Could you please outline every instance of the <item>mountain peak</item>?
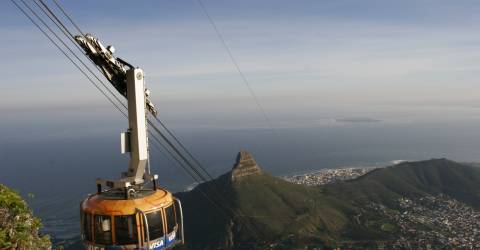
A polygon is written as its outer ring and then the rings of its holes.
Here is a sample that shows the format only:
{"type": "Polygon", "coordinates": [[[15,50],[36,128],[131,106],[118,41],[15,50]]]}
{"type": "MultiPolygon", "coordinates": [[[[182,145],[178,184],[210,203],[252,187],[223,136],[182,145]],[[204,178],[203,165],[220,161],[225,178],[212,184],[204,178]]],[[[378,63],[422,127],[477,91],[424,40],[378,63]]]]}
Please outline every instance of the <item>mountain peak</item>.
{"type": "Polygon", "coordinates": [[[251,154],[247,151],[245,150],[241,150],[237,155],[236,162],[233,168],[231,173],[231,177],[232,181],[236,181],[243,177],[251,175],[257,175],[263,172],[262,171],[261,169],[257,164],[255,160],[251,154]]]}

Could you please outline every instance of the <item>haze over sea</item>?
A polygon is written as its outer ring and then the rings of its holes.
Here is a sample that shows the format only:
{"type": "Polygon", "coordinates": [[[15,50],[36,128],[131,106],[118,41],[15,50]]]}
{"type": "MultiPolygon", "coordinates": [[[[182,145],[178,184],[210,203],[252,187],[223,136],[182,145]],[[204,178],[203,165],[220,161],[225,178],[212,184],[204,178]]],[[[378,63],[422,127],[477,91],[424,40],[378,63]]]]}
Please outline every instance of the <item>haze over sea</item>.
{"type": "MultiPolygon", "coordinates": [[[[119,57],[146,71],[146,82],[160,117],[214,176],[230,170],[239,149],[248,149],[266,171],[279,176],[335,167],[387,165],[394,160],[415,160],[444,157],[459,161],[479,161],[480,139],[480,14],[480,1],[464,0],[424,0],[380,1],[376,0],[230,1],[205,0],[204,4],[275,128],[270,129],[214,29],[196,1],[142,1],[86,0],[82,1],[61,1],[84,31],[94,34],[106,45],[113,44],[119,57]]],[[[119,133],[127,129],[127,122],[106,100],[9,1],[0,1],[0,54],[3,58],[0,62],[0,182],[19,190],[43,220],[46,232],[58,238],[67,238],[79,235],[79,202],[94,190],[96,177],[115,178],[127,169],[128,157],[120,154],[119,133]],[[28,198],[27,193],[33,193],[36,197],[28,198]]],[[[179,191],[193,183],[180,168],[156,151],[152,151],[151,160],[152,171],[160,176],[159,184],[173,191],[179,191]]]]}
{"type": "MultiPolygon", "coordinates": [[[[224,173],[232,167],[235,155],[242,147],[250,150],[265,170],[278,176],[327,168],[354,166],[373,166],[388,165],[391,161],[401,159],[412,160],[444,157],[460,161],[476,161],[480,159],[478,152],[480,148],[480,113],[477,107],[412,107],[410,114],[392,112],[393,116],[373,109],[369,112],[342,113],[340,109],[317,109],[313,113],[305,112],[285,115],[298,117],[293,121],[272,120],[277,132],[269,129],[261,119],[254,114],[232,117],[219,115],[210,117],[201,116],[181,117],[177,114],[170,114],[167,109],[163,114],[166,121],[185,144],[214,176],[224,173]]],[[[19,190],[26,198],[28,193],[33,193],[35,198],[27,198],[35,213],[43,219],[46,232],[60,238],[69,238],[78,235],[78,204],[87,194],[95,191],[95,177],[116,177],[127,168],[128,158],[119,152],[119,134],[126,126],[126,122],[118,115],[97,116],[93,113],[74,113],[59,109],[55,111],[19,112],[8,113],[1,124],[2,138],[0,146],[0,156],[2,160],[2,171],[0,175],[0,182],[19,190]]],[[[152,171],[160,175],[160,184],[174,191],[180,191],[193,182],[178,166],[154,150],[152,154],[152,171]]]]}

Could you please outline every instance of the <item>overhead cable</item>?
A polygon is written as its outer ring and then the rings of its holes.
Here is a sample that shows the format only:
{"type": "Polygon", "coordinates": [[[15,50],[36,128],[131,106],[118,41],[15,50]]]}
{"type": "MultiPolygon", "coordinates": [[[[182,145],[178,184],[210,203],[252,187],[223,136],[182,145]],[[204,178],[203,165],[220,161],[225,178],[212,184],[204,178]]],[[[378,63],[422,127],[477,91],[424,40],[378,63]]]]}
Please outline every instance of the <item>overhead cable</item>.
{"type": "Polygon", "coordinates": [[[202,0],[197,0],[197,1],[203,12],[206,17],[214,30],[218,38],[222,44],[228,55],[232,63],[239,74],[243,82],[247,88],[249,92],[257,107],[258,107],[266,122],[268,127],[275,133],[275,130],[270,118],[262,105],[259,100],[249,81],[246,76],[241,69],[238,63],[231,50],[219,29],[203,3],[202,0]]]}

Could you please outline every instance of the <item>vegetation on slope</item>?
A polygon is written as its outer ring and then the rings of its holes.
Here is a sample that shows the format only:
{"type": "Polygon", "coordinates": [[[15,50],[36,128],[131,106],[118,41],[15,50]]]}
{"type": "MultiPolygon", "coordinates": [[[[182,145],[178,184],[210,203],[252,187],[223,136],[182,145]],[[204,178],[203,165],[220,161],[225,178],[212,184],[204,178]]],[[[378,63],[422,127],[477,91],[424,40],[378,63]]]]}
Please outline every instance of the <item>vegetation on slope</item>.
{"type": "Polygon", "coordinates": [[[39,231],[41,224],[39,219],[34,217],[26,202],[21,198],[19,194],[3,185],[0,183],[0,249],[50,249],[51,245],[50,240],[48,236],[40,236],[39,231]]]}
{"type": "Polygon", "coordinates": [[[205,183],[190,192],[178,194],[185,208],[185,228],[190,248],[225,248],[264,249],[268,247],[294,246],[300,241],[302,245],[309,242],[315,245],[338,241],[338,232],[348,224],[347,214],[353,210],[348,203],[326,196],[318,188],[296,185],[264,173],[257,175],[247,176],[236,182],[230,181],[230,174],[226,174],[217,179],[212,183],[205,183]],[[220,189],[225,199],[213,201],[221,206],[228,207],[227,212],[221,212],[206,199],[202,193],[206,193],[211,198],[215,197],[210,187],[220,189]]]}
{"type": "Polygon", "coordinates": [[[208,248],[213,249],[224,248],[247,249],[286,248],[293,249],[313,246],[327,248],[333,248],[353,242],[365,242],[364,247],[376,247],[371,243],[376,240],[389,240],[398,236],[394,223],[365,207],[372,202],[385,205],[389,209],[395,210],[400,197],[420,197],[426,195],[444,194],[475,207],[480,206],[480,168],[468,166],[444,159],[410,162],[374,171],[354,180],[318,187],[310,187],[292,184],[264,173],[245,177],[232,183],[229,172],[212,182],[200,185],[192,191],[178,194],[184,205],[187,248],[198,249],[208,248]],[[228,212],[222,213],[205,198],[204,193],[213,199],[214,195],[213,187],[219,190],[225,199],[214,201],[220,206],[229,207],[228,212]]]}
{"type": "Polygon", "coordinates": [[[414,196],[422,196],[426,194],[436,195],[441,193],[476,207],[480,207],[480,168],[465,165],[444,159],[434,159],[430,160],[413,162],[407,162],[394,166],[373,171],[361,177],[354,180],[327,186],[325,189],[327,193],[347,199],[354,200],[358,202],[376,202],[391,206],[395,200],[403,196],[411,197],[414,196]]]}
{"type": "Polygon", "coordinates": [[[263,238],[273,242],[296,241],[317,241],[326,242],[335,241],[338,236],[335,232],[339,231],[349,222],[346,213],[352,209],[349,204],[323,194],[321,190],[315,188],[292,184],[281,179],[273,177],[267,174],[260,175],[250,176],[233,185],[236,194],[235,207],[240,215],[245,217],[262,229],[263,238]]]}

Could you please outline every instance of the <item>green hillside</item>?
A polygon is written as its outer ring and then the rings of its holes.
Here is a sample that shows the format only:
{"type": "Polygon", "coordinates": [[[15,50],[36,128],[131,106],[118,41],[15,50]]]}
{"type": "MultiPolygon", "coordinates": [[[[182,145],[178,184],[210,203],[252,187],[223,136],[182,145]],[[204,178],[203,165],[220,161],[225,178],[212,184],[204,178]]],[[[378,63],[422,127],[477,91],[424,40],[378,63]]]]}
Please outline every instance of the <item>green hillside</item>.
{"type": "Polygon", "coordinates": [[[359,242],[368,248],[373,240],[388,240],[397,237],[396,228],[392,222],[375,213],[369,212],[365,207],[372,202],[382,204],[396,210],[398,197],[419,197],[429,194],[434,195],[442,193],[476,207],[480,205],[479,193],[480,189],[480,168],[464,165],[444,159],[426,161],[405,163],[395,166],[376,170],[354,180],[320,187],[309,187],[290,183],[263,172],[241,177],[233,181],[230,172],[209,183],[205,183],[188,192],[178,194],[184,206],[187,248],[196,249],[208,248],[213,249],[223,248],[246,249],[287,248],[292,249],[316,246],[332,248],[352,242],[359,242]],[[223,213],[208,201],[202,192],[220,206],[228,207],[227,212],[223,213]],[[222,198],[216,198],[214,189],[221,193],[222,198]],[[357,218],[360,213],[362,219],[357,218]]]}
{"type": "Polygon", "coordinates": [[[337,232],[346,226],[349,220],[347,214],[352,209],[348,203],[326,196],[321,189],[292,184],[264,173],[259,175],[249,176],[235,183],[230,182],[228,174],[222,176],[213,183],[204,184],[187,193],[178,194],[185,208],[185,230],[191,247],[200,248],[208,246],[212,248],[225,247],[256,248],[260,249],[272,242],[293,244],[297,242],[319,244],[337,241],[337,232]],[[209,202],[200,192],[206,193],[215,202],[231,209],[223,213],[209,202]],[[208,185],[219,188],[226,199],[215,199],[208,185]]]}
{"type": "Polygon", "coordinates": [[[444,159],[432,159],[432,160],[413,162],[407,162],[391,167],[376,170],[354,180],[333,185],[328,186],[324,189],[329,195],[333,195],[341,197],[345,199],[352,199],[358,202],[368,202],[375,201],[388,205],[392,205],[392,201],[403,196],[411,197],[414,196],[421,196],[427,194],[446,194],[456,199],[467,203],[476,207],[480,207],[480,168],[465,165],[444,159]]]}
{"type": "Polygon", "coordinates": [[[279,247],[284,245],[295,246],[297,242],[305,243],[310,242],[315,245],[337,241],[337,232],[346,226],[349,220],[347,215],[352,209],[348,203],[326,196],[321,189],[293,184],[263,172],[249,153],[242,150],[237,157],[237,162],[232,170],[213,181],[199,185],[192,191],[178,194],[185,208],[185,232],[188,237],[188,248],[225,248],[264,249],[274,243],[279,247]],[[219,210],[210,200],[224,208],[219,210]]]}

